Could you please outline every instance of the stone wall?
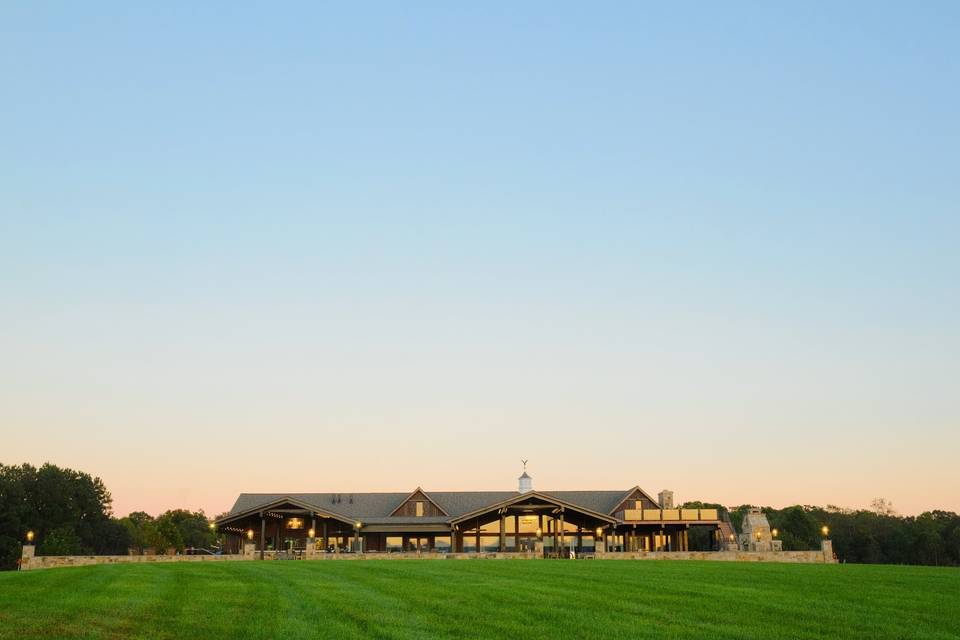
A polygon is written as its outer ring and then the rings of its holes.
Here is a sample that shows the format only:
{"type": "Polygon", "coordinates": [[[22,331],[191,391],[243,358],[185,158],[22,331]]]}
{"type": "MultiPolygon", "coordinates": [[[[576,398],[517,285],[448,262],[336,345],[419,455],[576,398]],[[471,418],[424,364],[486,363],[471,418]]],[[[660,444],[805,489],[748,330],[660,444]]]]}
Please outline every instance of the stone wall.
{"type": "Polygon", "coordinates": [[[240,555],[189,555],[126,555],[122,556],[41,556],[25,557],[21,559],[21,571],[60,567],[114,564],[188,562],[214,562],[251,560],[251,558],[240,555]]]}
{"type": "MultiPolygon", "coordinates": [[[[755,562],[812,563],[836,563],[833,557],[831,541],[827,540],[819,551],[776,551],[756,552],[732,550],[713,552],[616,552],[586,554],[582,557],[608,560],[687,560],[755,562]]],[[[34,556],[34,546],[27,545],[22,549],[21,570],[32,570],[60,567],[140,563],[255,561],[259,559],[259,553],[249,553],[229,555],[143,555],[108,556],[34,556]]],[[[422,553],[404,552],[400,553],[318,553],[306,554],[302,557],[307,561],[320,560],[441,560],[512,559],[521,560],[542,558],[542,553],[532,552],[445,553],[433,552],[422,553]]],[[[273,559],[274,552],[267,552],[266,559],[273,559]]]]}
{"type": "Polygon", "coordinates": [[[717,561],[758,562],[804,563],[817,563],[826,564],[835,563],[832,550],[832,541],[826,539],[822,544],[821,550],[801,551],[744,551],[732,550],[709,552],[619,552],[597,553],[593,556],[598,559],[625,560],[694,560],[717,561]]]}

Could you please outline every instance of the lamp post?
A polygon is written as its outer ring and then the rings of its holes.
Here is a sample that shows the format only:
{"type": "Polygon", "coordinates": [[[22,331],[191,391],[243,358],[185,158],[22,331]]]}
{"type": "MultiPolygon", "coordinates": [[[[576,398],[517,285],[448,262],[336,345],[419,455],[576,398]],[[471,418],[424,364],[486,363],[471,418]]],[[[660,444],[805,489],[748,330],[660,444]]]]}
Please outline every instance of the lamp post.
{"type": "Polygon", "coordinates": [[[26,540],[28,544],[33,544],[33,542],[35,535],[33,531],[29,529],[26,533],[26,540]]]}
{"type": "Polygon", "coordinates": [[[777,528],[773,528],[771,531],[771,534],[773,538],[777,538],[779,534],[779,532],[777,528]]]}
{"type": "Polygon", "coordinates": [[[823,525],[821,529],[821,532],[824,538],[827,538],[829,535],[829,528],[827,525],[823,525]]]}
{"type": "Polygon", "coordinates": [[[603,527],[597,527],[596,531],[596,535],[594,544],[594,548],[595,552],[599,551],[606,552],[605,545],[603,539],[603,527]]]}

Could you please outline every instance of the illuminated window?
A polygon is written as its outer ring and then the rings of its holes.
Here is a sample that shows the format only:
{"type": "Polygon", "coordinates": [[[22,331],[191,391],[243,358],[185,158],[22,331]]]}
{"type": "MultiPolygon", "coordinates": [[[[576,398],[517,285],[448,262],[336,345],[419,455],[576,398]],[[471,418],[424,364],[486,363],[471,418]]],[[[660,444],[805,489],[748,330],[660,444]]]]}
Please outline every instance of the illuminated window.
{"type": "Polygon", "coordinates": [[[424,517],[424,503],[421,501],[417,501],[415,504],[415,513],[416,517],[424,517]]]}
{"type": "Polygon", "coordinates": [[[287,521],[286,528],[292,530],[303,529],[304,525],[303,519],[299,518],[289,518],[287,521]]]}

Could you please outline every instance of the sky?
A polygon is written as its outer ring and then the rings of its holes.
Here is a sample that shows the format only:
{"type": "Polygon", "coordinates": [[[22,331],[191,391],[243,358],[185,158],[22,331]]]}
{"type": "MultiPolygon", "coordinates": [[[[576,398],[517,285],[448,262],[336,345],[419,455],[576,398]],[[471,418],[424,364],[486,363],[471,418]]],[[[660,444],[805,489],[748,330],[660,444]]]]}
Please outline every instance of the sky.
{"type": "Polygon", "coordinates": [[[903,514],[960,507],[960,7],[956,2],[604,3],[78,3],[22,2],[0,8],[0,463],[53,463],[99,475],[113,494],[115,514],[183,507],[223,513],[241,492],[513,490],[525,458],[536,489],[673,489],[677,499],[764,505],[819,504],[859,508],[882,496],[903,514]]]}

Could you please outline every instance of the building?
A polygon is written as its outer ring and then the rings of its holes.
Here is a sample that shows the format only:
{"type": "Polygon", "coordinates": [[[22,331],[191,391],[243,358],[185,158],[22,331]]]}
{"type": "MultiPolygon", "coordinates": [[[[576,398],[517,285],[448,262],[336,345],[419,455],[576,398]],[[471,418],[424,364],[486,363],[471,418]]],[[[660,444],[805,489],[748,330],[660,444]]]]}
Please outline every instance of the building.
{"type": "Polygon", "coordinates": [[[422,553],[533,552],[555,555],[601,551],[680,551],[689,549],[689,532],[694,528],[706,528],[711,549],[719,549],[732,531],[715,509],[673,509],[673,492],[663,491],[659,502],[638,486],[629,489],[602,491],[536,491],[526,470],[519,479],[518,491],[426,491],[419,487],[407,493],[312,493],[240,494],[229,514],[217,520],[215,526],[225,540],[225,550],[230,553],[253,552],[263,555],[279,551],[303,551],[309,553],[361,552],[366,553],[414,552],[422,553]]]}

